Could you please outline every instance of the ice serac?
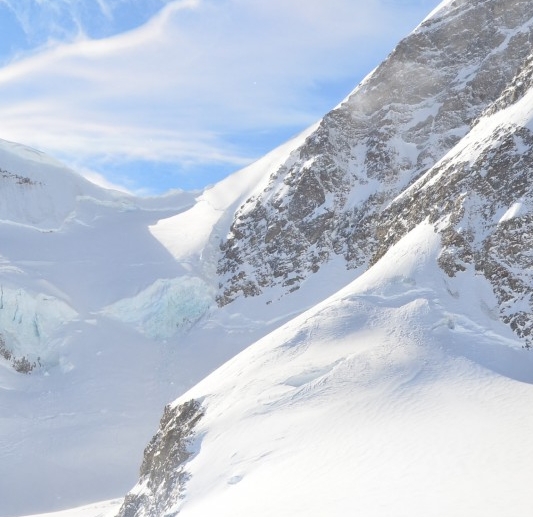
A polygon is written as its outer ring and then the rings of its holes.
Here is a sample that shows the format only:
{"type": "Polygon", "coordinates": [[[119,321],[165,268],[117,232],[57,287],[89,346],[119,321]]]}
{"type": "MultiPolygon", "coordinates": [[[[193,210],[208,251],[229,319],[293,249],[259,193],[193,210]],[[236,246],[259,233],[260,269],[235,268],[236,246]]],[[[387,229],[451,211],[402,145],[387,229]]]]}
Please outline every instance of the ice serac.
{"type": "Polygon", "coordinates": [[[318,127],[281,167],[272,171],[268,185],[253,195],[237,210],[228,237],[222,242],[222,256],[218,264],[218,271],[222,278],[218,301],[221,306],[239,297],[257,295],[270,286],[279,285],[289,292],[299,288],[301,282],[335,255],[343,256],[349,269],[367,265],[381,246],[376,220],[381,212],[407,187],[427,171],[467,134],[476,118],[493,102],[497,100],[520,68],[530,52],[533,33],[533,7],[531,3],[517,0],[458,1],[444,3],[409,36],[400,42],[384,63],[368,76],[343,103],[324,117],[318,127]]]}
{"type": "Polygon", "coordinates": [[[0,356],[9,361],[18,372],[28,373],[37,366],[51,367],[59,358],[58,348],[59,331],[66,323],[76,318],[77,314],[68,304],[52,296],[33,292],[20,288],[14,289],[0,283],[0,356]]]}
{"type": "Polygon", "coordinates": [[[211,286],[198,277],[181,276],[173,279],[160,279],[150,286],[132,298],[122,299],[110,306],[103,309],[103,313],[113,318],[130,324],[140,332],[154,339],[165,339],[170,338],[180,330],[190,329],[206,312],[212,303],[213,298],[211,286]]]}

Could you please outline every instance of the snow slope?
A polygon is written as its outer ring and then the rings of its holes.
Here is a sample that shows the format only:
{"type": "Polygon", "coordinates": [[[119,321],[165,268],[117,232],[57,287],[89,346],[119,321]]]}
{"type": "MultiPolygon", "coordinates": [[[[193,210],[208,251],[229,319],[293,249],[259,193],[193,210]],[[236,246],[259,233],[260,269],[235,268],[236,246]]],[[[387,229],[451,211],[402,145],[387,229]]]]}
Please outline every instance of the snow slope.
{"type": "Polygon", "coordinates": [[[212,289],[186,264],[179,263],[150,233],[149,227],[192,206],[198,193],[177,192],[158,198],[139,199],[120,193],[101,189],[42,153],[21,145],[0,141],[0,450],[0,513],[3,517],[68,507],[122,495],[136,480],[138,463],[131,450],[141,450],[156,426],[163,406],[233,354],[236,347],[245,347],[241,340],[219,349],[216,342],[207,340],[194,349],[194,341],[184,341],[185,330],[208,310],[213,301],[212,289]],[[191,299],[191,287],[197,287],[198,298],[191,299]],[[12,366],[21,371],[32,370],[29,376],[15,371],[12,366]]]}
{"type": "Polygon", "coordinates": [[[252,193],[265,187],[271,171],[276,170],[289,156],[292,151],[303,143],[306,137],[316,129],[315,124],[303,132],[250,165],[206,189],[190,209],[167,219],[163,219],[150,227],[150,231],[177,260],[201,260],[206,273],[215,274],[218,246],[224,238],[236,210],[252,193]]]}
{"type": "MultiPolygon", "coordinates": [[[[0,516],[5,517],[67,508],[122,495],[137,481],[139,457],[131,451],[141,451],[155,429],[163,407],[252,342],[345,283],[346,272],[338,276],[335,270],[318,282],[332,285],[316,290],[312,280],[299,297],[276,306],[258,298],[254,304],[238,303],[222,311],[215,307],[217,280],[213,275],[215,261],[209,253],[217,250],[219,227],[194,216],[207,199],[219,217],[227,218],[232,208],[269,169],[257,166],[251,180],[238,175],[207,191],[197,201],[198,193],[175,192],[159,198],[140,199],[121,193],[101,189],[47,156],[21,145],[0,141],[0,198],[0,370],[0,516]],[[206,236],[200,248],[190,246],[191,241],[179,231],[183,225],[206,236]],[[166,221],[172,231],[162,243],[157,228],[166,221]]],[[[287,151],[283,148],[262,161],[265,167],[287,151]]]]}
{"type": "Polygon", "coordinates": [[[191,398],[200,402],[202,411],[189,444],[192,455],[181,467],[190,477],[172,498],[157,495],[163,486],[151,483],[153,473],[146,474],[128,498],[130,509],[124,507],[121,516],[200,516],[307,516],[339,515],[405,516],[440,515],[475,516],[528,515],[531,509],[529,483],[533,446],[527,437],[533,430],[533,357],[493,314],[498,305],[487,282],[469,270],[451,279],[436,265],[441,242],[431,226],[423,223],[394,246],[378,264],[337,294],[283,326],[244,351],[177,400],[172,407],[176,412],[191,398]],[[136,499],[142,503],[133,511],[136,499]]]}
{"type": "Polygon", "coordinates": [[[99,188],[68,170],[64,165],[39,151],[16,143],[0,140],[0,177],[1,183],[0,220],[14,224],[27,225],[44,230],[59,229],[69,217],[74,217],[76,206],[81,199],[88,198],[109,203],[125,197],[99,188]]]}

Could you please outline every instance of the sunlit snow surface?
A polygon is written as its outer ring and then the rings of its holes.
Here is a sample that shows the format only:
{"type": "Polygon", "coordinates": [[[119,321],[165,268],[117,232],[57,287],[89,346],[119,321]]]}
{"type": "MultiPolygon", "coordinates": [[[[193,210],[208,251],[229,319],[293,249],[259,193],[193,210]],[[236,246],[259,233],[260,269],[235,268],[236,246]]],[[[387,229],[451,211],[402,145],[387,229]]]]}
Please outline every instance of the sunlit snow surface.
{"type": "MultiPolygon", "coordinates": [[[[240,299],[221,310],[208,303],[214,284],[212,253],[224,228],[224,210],[232,210],[250,190],[220,187],[223,206],[178,193],[169,199],[140,202],[98,191],[88,195],[81,184],[81,195],[64,196],[72,210],[47,231],[22,221],[4,223],[1,278],[12,321],[17,297],[56,304],[49,313],[28,302],[17,302],[30,333],[37,312],[50,323],[47,332],[61,344],[53,347],[55,358],[29,376],[19,375],[3,363],[0,373],[1,515],[26,515],[121,496],[135,484],[143,448],[154,433],[164,404],[181,394],[229,358],[236,356],[177,400],[175,405],[193,397],[201,400],[206,412],[197,427],[196,454],[185,467],[191,476],[183,498],[168,502],[185,517],[213,515],[237,517],[284,515],[312,517],[359,514],[375,517],[445,515],[492,517],[529,515],[533,420],[533,356],[499,320],[497,302],[486,280],[470,268],[451,279],[436,265],[441,243],[431,226],[422,223],[365,273],[347,271],[341,260],[329,262],[290,296],[275,288],[251,299],[240,299]],[[217,211],[212,233],[204,232],[199,241],[172,244],[171,233],[203,211],[217,211]],[[176,317],[160,335],[155,330],[170,310],[176,317]],[[193,295],[194,305],[180,307],[185,288],[193,295]],[[191,320],[198,321],[186,333],[173,330],[191,320]]],[[[61,517],[109,517],[118,505],[70,510],[61,517]]],[[[514,204],[497,218],[514,217],[523,207],[514,204]]],[[[49,344],[27,341],[34,348],[49,344]]],[[[260,186],[262,175],[252,169],[260,186]]]]}
{"type": "MultiPolygon", "coordinates": [[[[167,342],[146,337],[135,329],[148,330],[178,305],[177,294],[197,284],[185,280],[186,269],[149,233],[149,225],[193,206],[195,194],[176,192],[158,199],[138,199],[97,187],[36,150],[0,140],[1,195],[0,200],[0,332],[4,348],[0,364],[0,515],[14,515],[69,507],[122,495],[136,479],[139,461],[131,448],[141,451],[157,425],[163,406],[224,359],[217,353],[207,356],[206,371],[196,371],[186,350],[179,359],[180,339],[167,342]],[[143,292],[154,295],[154,285],[161,301],[169,309],[163,314],[147,314],[138,303],[134,321],[120,322],[103,314],[104,307],[122,307],[143,292]],[[5,356],[10,355],[36,365],[30,376],[14,372],[5,356]]],[[[193,307],[182,307],[181,314],[166,322],[167,328],[191,323],[209,308],[205,285],[197,280],[201,293],[193,307]]]]}
{"type": "MultiPolygon", "coordinates": [[[[96,188],[33,150],[8,143],[0,143],[5,193],[0,200],[1,237],[0,284],[4,292],[0,319],[11,352],[41,359],[43,364],[28,376],[15,373],[3,359],[0,363],[0,517],[17,516],[69,507],[122,496],[136,483],[143,449],[157,428],[163,405],[181,394],[175,405],[194,397],[201,401],[206,413],[196,427],[195,455],[185,467],[190,476],[182,498],[169,501],[169,512],[180,511],[180,517],[344,516],[395,517],[459,516],[477,517],[526,516],[531,515],[530,476],[533,459],[533,356],[499,319],[497,302],[485,279],[469,268],[450,279],[436,264],[441,242],[426,223],[414,229],[367,272],[348,271],[339,256],[302,282],[300,290],[286,297],[284,288],[267,289],[261,296],[237,300],[220,310],[213,305],[217,246],[227,234],[233,213],[247,197],[261,193],[270,174],[299,143],[292,142],[199,196],[176,192],[164,199],[140,200],[96,188]],[[184,293],[192,294],[192,303],[184,303],[184,293]]],[[[477,127],[453,151],[466,163],[477,155],[502,122],[512,117],[518,125],[529,125],[533,97],[527,96],[509,112],[493,116],[477,127]]],[[[110,517],[118,510],[119,502],[68,510],[57,517],[110,517]]],[[[494,225],[529,212],[531,208],[519,200],[495,214],[494,225]]],[[[380,186],[369,182],[365,196],[380,186]]],[[[362,200],[355,193],[349,201],[355,205],[362,200]]]]}
{"type": "MultiPolygon", "coordinates": [[[[206,412],[196,427],[195,455],[186,466],[191,476],[183,498],[169,502],[170,512],[180,510],[179,516],[264,517],[275,515],[310,517],[362,515],[375,517],[445,515],[477,517],[526,516],[531,510],[529,482],[533,445],[528,438],[533,430],[533,355],[522,348],[510,330],[495,318],[496,301],[486,281],[469,270],[450,280],[435,264],[441,245],[431,226],[422,224],[394,246],[376,266],[336,294],[277,329],[235,357],[175,402],[175,406],[193,397],[201,400],[206,412]]],[[[52,517],[109,517],[97,506],[93,511],[85,508],[52,517]]]]}
{"type": "MultiPolygon", "coordinates": [[[[121,496],[136,482],[143,449],[157,427],[164,406],[241,350],[324,295],[323,290],[303,292],[304,299],[287,300],[276,308],[261,297],[253,305],[244,300],[221,312],[214,307],[214,294],[217,286],[211,252],[221,242],[217,228],[203,233],[201,247],[194,246],[177,230],[171,240],[177,214],[185,225],[201,228],[205,222],[195,220],[196,193],[177,192],[158,198],[139,199],[99,188],[37,151],[0,140],[0,166],[4,172],[0,200],[0,228],[2,239],[0,254],[0,332],[8,352],[37,365],[30,375],[15,373],[7,359],[0,359],[0,516],[16,516],[71,507],[121,496]],[[170,219],[165,243],[154,237],[150,229],[170,219]],[[184,249],[177,259],[172,250],[184,249]]],[[[260,163],[245,182],[234,178],[203,196],[221,217],[267,174],[260,163]]],[[[346,282],[346,272],[325,289],[330,293],[346,282]]],[[[286,149],[270,155],[267,161],[284,160],[286,149]]]]}
{"type": "MultiPolygon", "coordinates": [[[[492,516],[529,514],[530,502],[528,485],[533,446],[528,438],[533,430],[533,357],[498,318],[495,298],[483,278],[469,269],[450,280],[436,264],[440,243],[430,226],[422,225],[401,241],[375,266],[341,291],[360,271],[346,271],[342,261],[328,263],[289,297],[274,289],[252,299],[239,299],[221,311],[208,304],[213,282],[210,248],[218,243],[224,226],[220,221],[184,252],[171,240],[172,230],[194,219],[199,210],[212,210],[208,195],[196,211],[194,196],[176,193],[172,198],[140,202],[80,185],[80,194],[63,193],[65,210],[55,211],[54,224],[43,230],[24,218],[2,223],[3,246],[0,276],[5,295],[5,326],[19,324],[12,320],[17,304],[30,339],[19,344],[35,351],[53,350],[45,367],[27,376],[17,374],[5,364],[0,365],[0,495],[2,516],[26,515],[121,496],[135,484],[143,450],[156,428],[164,405],[254,341],[258,341],[175,402],[197,397],[207,410],[197,429],[197,454],[186,467],[191,475],[183,500],[171,501],[183,516],[314,516],[362,514],[375,517],[445,515],[492,516]],[[150,309],[152,300],[168,316],[168,307],[178,307],[187,282],[193,282],[195,304],[179,313],[162,334],[153,333],[161,312],[150,309]],[[37,333],[59,341],[39,341],[34,331],[35,314],[48,331],[37,333]],[[186,333],[170,332],[191,318],[199,322],[186,333]],[[41,309],[38,301],[54,304],[52,312],[41,309]]],[[[217,218],[241,202],[237,189],[217,187],[227,196],[223,206],[214,207],[217,218]]],[[[108,517],[106,505],[68,511],[63,517],[108,517]]],[[[512,217],[522,208],[514,206],[498,217],[512,217]]]]}
{"type": "Polygon", "coordinates": [[[185,517],[215,515],[232,517],[285,515],[304,516],[344,515],[391,516],[461,515],[476,516],[527,515],[531,508],[529,483],[533,446],[528,437],[533,430],[533,356],[521,347],[510,331],[492,316],[497,304],[486,282],[469,271],[450,279],[435,265],[441,242],[430,226],[422,225],[397,244],[376,266],[340,292],[253,345],[178,400],[176,405],[193,397],[202,401],[206,414],[197,427],[196,455],[186,467],[191,475],[184,500],[176,500],[173,508],[185,517]]]}

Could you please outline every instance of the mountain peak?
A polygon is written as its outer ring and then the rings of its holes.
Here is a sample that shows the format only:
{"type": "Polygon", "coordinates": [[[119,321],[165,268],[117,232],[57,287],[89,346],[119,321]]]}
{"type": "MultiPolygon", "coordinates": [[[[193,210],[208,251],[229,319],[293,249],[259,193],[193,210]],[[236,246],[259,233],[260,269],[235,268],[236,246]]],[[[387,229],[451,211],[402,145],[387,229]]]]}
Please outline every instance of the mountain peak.
{"type": "Polygon", "coordinates": [[[290,293],[336,254],[345,258],[347,268],[367,267],[383,249],[382,235],[384,231],[377,222],[381,213],[398,196],[446,155],[468,132],[478,117],[496,103],[529,56],[529,39],[533,32],[532,11],[522,2],[505,2],[493,0],[488,2],[447,2],[398,45],[386,60],[337,108],[324,117],[317,128],[283,165],[272,171],[267,188],[250,197],[236,213],[228,236],[222,244],[218,271],[224,278],[218,301],[223,305],[242,295],[256,295],[271,285],[282,285],[290,293]]]}

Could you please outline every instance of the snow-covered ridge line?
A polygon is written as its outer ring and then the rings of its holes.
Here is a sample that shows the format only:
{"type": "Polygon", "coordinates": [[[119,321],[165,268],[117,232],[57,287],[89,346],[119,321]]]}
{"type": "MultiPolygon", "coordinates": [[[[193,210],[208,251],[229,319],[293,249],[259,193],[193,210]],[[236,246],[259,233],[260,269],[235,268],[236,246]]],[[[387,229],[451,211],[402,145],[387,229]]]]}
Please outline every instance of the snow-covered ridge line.
{"type": "Polygon", "coordinates": [[[122,517],[152,517],[175,514],[192,517],[214,513],[236,517],[290,514],[320,516],[329,513],[340,516],[354,510],[363,514],[384,516],[399,511],[406,515],[425,515],[437,506],[452,514],[471,503],[486,516],[499,516],[503,506],[521,514],[528,508],[528,498],[509,491],[498,491],[499,505],[488,500],[484,488],[499,490],[503,468],[505,479],[524,491],[528,460],[524,457],[519,424],[526,417],[528,429],[533,423],[528,407],[533,397],[532,358],[503,324],[489,315],[498,305],[487,281],[466,271],[451,279],[437,265],[442,242],[431,224],[421,224],[388,251],[382,260],[346,288],[249,347],[173,403],[153,441],[161,457],[175,464],[143,473],[142,481],[131,491],[118,515],[122,517]],[[177,421],[186,417],[185,405],[192,400],[201,401],[203,416],[195,424],[195,440],[191,455],[172,458],[163,452],[176,443],[175,437],[183,427],[167,425],[171,417],[177,421]],[[466,492],[461,469],[465,463],[483,478],[471,477],[466,492]],[[429,461],[439,464],[439,483],[433,483],[429,461]],[[504,365],[493,361],[499,355],[506,358],[504,365]],[[176,472],[188,472],[188,476],[177,480],[176,472]],[[500,417],[504,413],[506,424],[502,430],[500,417]],[[375,501],[379,495],[380,511],[376,512],[375,501]],[[389,489],[382,492],[384,478],[389,489]],[[502,455],[491,454],[496,448],[502,455]]]}
{"type": "Polygon", "coordinates": [[[64,167],[64,164],[43,152],[20,143],[18,143],[0,139],[0,152],[5,152],[22,159],[27,162],[28,161],[36,162],[39,164],[50,165],[56,167],[64,167]]]}
{"type": "Polygon", "coordinates": [[[257,189],[235,214],[228,235],[222,246],[223,255],[216,268],[223,281],[218,300],[222,306],[241,296],[254,296],[275,285],[285,287],[287,293],[294,292],[308,276],[319,269],[335,255],[343,256],[348,268],[359,268],[369,264],[379,245],[380,233],[375,224],[380,212],[416,180],[437,163],[469,132],[471,124],[508,86],[530,52],[529,40],[533,37],[533,10],[527,2],[492,0],[487,2],[462,2],[444,3],[431,18],[398,45],[386,60],[336,109],[326,115],[317,128],[280,168],[270,171],[270,181],[266,188],[257,189]]]}

